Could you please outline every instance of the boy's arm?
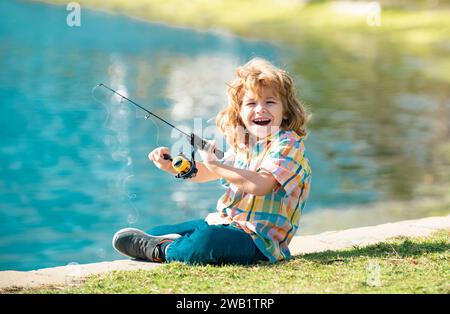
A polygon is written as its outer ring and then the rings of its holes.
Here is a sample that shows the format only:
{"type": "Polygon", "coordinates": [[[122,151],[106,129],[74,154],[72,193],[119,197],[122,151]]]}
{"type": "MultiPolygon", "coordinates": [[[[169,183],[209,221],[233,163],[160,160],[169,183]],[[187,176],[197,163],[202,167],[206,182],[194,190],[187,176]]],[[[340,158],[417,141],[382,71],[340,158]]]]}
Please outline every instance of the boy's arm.
{"type": "Polygon", "coordinates": [[[241,190],[250,194],[260,196],[265,195],[274,190],[278,183],[271,173],[264,170],[259,172],[242,169],[223,164],[217,161],[213,160],[203,164],[203,166],[220,178],[222,178],[230,182],[235,185],[241,190]]]}
{"type": "Polygon", "coordinates": [[[207,168],[204,164],[200,162],[196,162],[196,166],[198,170],[196,176],[188,180],[190,181],[200,183],[207,182],[215,180],[219,180],[221,178],[217,174],[207,168]]]}

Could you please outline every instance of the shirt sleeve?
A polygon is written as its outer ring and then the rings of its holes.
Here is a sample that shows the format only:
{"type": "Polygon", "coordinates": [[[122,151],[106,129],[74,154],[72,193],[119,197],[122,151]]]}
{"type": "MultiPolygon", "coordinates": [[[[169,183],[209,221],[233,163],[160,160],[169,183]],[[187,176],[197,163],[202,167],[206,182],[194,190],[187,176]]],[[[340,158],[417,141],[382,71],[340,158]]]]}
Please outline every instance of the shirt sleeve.
{"type": "Polygon", "coordinates": [[[304,145],[302,140],[298,141],[287,138],[281,140],[273,145],[268,153],[264,158],[258,170],[264,169],[272,174],[287,194],[290,195],[297,187],[301,186],[310,173],[308,160],[304,156],[304,145]]]}
{"type": "MultiPolygon", "coordinates": [[[[224,153],[224,157],[223,158],[219,160],[219,162],[225,165],[232,166],[234,165],[235,158],[235,154],[232,148],[230,148],[224,153]]],[[[219,179],[221,185],[226,188],[229,188],[230,183],[224,179],[222,178],[219,179]]]]}

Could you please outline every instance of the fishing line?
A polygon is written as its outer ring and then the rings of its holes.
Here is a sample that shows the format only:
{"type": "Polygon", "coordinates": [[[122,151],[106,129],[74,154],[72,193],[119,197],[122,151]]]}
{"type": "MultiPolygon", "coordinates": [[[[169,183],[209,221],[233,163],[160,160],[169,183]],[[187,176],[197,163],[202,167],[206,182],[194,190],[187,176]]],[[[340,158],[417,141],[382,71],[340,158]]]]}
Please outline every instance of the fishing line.
{"type": "MultiPolygon", "coordinates": [[[[118,175],[114,176],[115,186],[120,196],[127,202],[129,207],[131,208],[127,218],[129,225],[136,223],[138,220],[140,215],[138,209],[132,201],[137,197],[136,194],[130,191],[128,185],[128,181],[134,176],[133,173],[132,161],[128,149],[124,150],[125,149],[121,140],[124,131],[123,128],[123,123],[128,124],[128,115],[131,114],[131,110],[124,101],[124,100],[109,92],[102,92],[98,89],[99,85],[92,87],[91,96],[94,101],[105,107],[106,113],[106,118],[103,124],[104,128],[112,131],[115,135],[106,135],[106,140],[105,144],[112,150],[112,158],[115,160],[122,160],[126,162],[125,166],[123,167],[118,175]],[[115,125],[118,121],[121,125],[115,125]],[[114,107],[109,106],[111,103],[114,107]]],[[[155,125],[158,131],[158,127],[154,121],[152,121],[155,125]]]]}
{"type": "Polygon", "coordinates": [[[100,86],[98,85],[97,85],[93,87],[91,91],[91,96],[94,100],[100,104],[105,107],[107,115],[103,124],[104,127],[107,128],[107,123],[109,119],[110,115],[110,110],[108,106],[96,97],[94,91],[100,86]]]}

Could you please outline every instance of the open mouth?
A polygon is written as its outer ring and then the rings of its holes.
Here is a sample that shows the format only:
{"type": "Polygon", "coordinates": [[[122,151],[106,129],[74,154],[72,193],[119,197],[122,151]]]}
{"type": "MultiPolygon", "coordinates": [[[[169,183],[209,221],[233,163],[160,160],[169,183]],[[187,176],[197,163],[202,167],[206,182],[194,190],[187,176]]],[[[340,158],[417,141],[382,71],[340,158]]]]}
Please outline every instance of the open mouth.
{"type": "Polygon", "coordinates": [[[271,121],[270,119],[266,118],[257,118],[252,120],[252,122],[255,124],[262,126],[268,125],[271,121]]]}

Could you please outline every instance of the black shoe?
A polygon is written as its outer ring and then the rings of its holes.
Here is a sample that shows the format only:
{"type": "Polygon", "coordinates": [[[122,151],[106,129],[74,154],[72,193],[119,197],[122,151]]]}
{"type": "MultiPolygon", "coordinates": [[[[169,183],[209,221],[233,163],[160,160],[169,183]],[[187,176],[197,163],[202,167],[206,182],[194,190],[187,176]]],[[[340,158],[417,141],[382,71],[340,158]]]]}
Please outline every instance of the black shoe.
{"type": "Polygon", "coordinates": [[[178,234],[168,234],[160,236],[152,236],[138,229],[132,228],[126,228],[118,231],[114,236],[112,242],[113,247],[121,254],[135,259],[146,260],[154,262],[162,262],[164,261],[162,252],[160,252],[160,245],[165,242],[174,240],[182,236],[178,234]]]}

